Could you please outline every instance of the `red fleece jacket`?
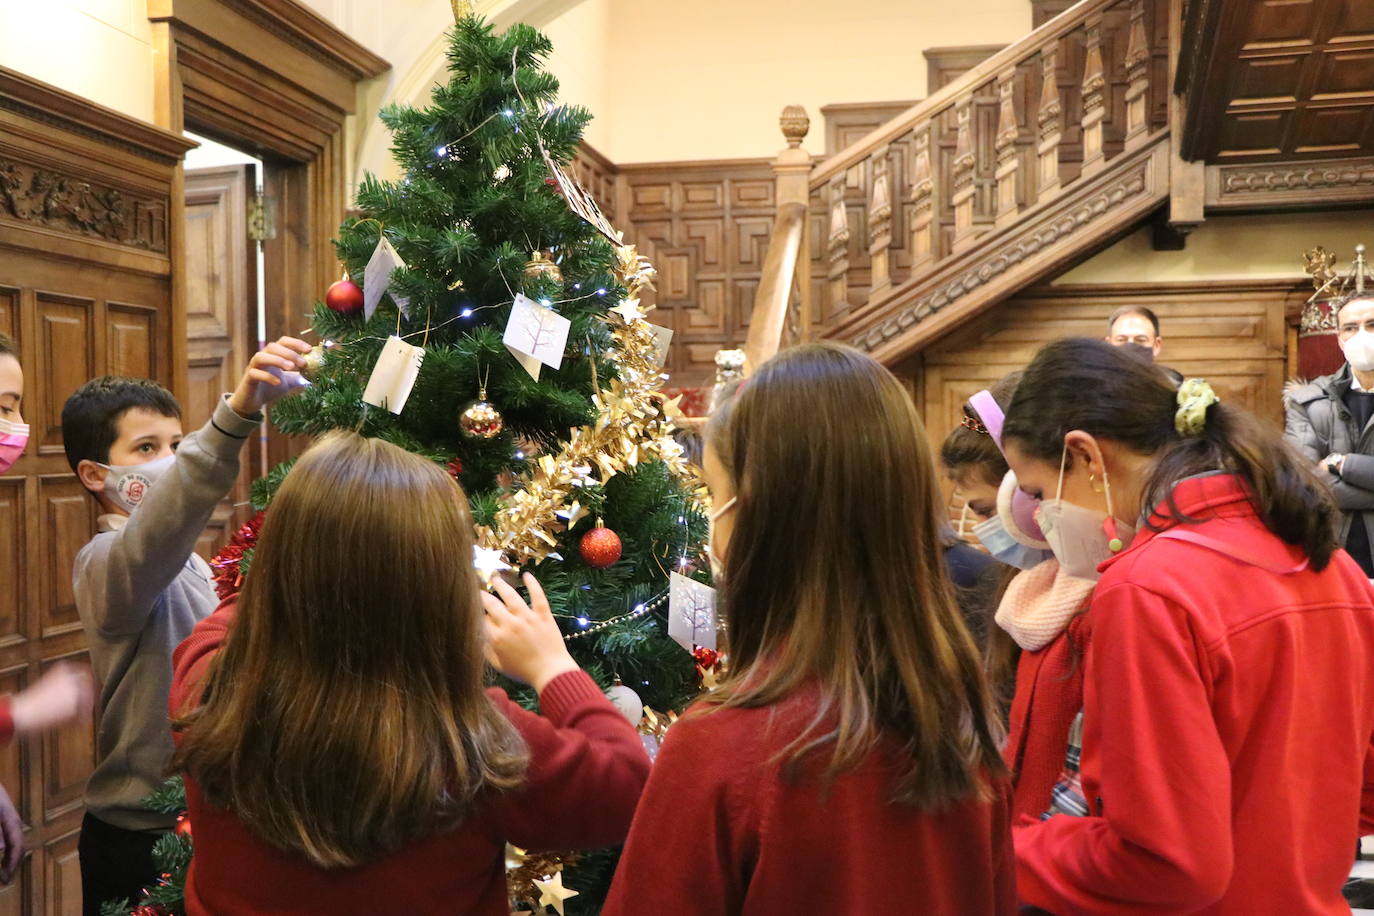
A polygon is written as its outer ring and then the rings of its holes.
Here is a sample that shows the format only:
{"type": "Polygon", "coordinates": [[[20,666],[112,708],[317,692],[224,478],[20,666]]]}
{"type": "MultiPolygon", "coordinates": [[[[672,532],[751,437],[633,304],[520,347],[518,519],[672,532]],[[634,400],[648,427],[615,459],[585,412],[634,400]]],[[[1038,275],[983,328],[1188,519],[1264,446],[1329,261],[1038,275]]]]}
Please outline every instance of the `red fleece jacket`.
{"type": "MultiPolygon", "coordinates": [[[[611,845],[623,840],[650,766],[638,735],[587,675],[579,671],[555,677],[540,694],[542,718],[514,704],[499,690],[487,691],[492,703],[515,724],[531,750],[526,785],[512,793],[487,800],[455,830],[422,838],[377,861],[355,869],[325,870],[261,843],[232,812],[208,806],[193,779],[185,780],[196,848],[185,891],[188,915],[373,914],[379,912],[438,914],[508,914],[503,849],[507,841],[524,848],[547,850],[611,845]]],[[[199,691],[207,665],[225,641],[234,610],[232,599],[199,624],[175,652],[170,707],[174,715],[199,691]]]]}
{"type": "Polygon", "coordinates": [[[1198,523],[1175,527],[1210,539],[1209,547],[1142,529],[1128,551],[1106,562],[1091,604],[1092,640],[1087,657],[1082,778],[1092,817],[1061,817],[1015,830],[1018,890],[1024,901],[1063,916],[1080,913],[1347,914],[1340,892],[1361,826],[1374,816],[1374,594],[1358,566],[1341,550],[1325,570],[1288,572],[1305,560],[1301,552],[1273,535],[1256,515],[1238,478],[1214,474],[1182,481],[1175,490],[1178,506],[1198,523]]]}
{"type": "Polygon", "coordinates": [[[1069,730],[1082,707],[1085,655],[1091,631],[1089,617],[1079,613],[1052,642],[1038,650],[1022,652],[1019,660],[1004,757],[1013,774],[1013,824],[1027,817],[1037,818],[1048,809],[1052,790],[1064,768],[1069,730]]]}
{"type": "Polygon", "coordinates": [[[903,761],[894,741],[878,748],[852,770],[839,774],[826,792],[819,777],[826,756],[813,757],[793,781],[784,777],[776,756],[816,714],[817,696],[802,692],[771,707],[721,710],[686,717],[673,725],[656,760],[602,916],[726,916],[730,914],[830,914],[926,913],[947,916],[1008,916],[1016,911],[1007,785],[998,782],[993,802],[965,801],[931,813],[890,802],[894,779],[903,761]]]}

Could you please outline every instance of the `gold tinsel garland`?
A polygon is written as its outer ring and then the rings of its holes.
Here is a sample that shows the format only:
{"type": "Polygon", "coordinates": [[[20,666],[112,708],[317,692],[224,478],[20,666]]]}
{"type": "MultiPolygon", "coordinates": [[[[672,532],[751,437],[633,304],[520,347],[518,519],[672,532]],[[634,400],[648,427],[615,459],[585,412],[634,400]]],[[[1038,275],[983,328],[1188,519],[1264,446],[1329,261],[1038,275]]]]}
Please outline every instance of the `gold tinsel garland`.
{"type": "Polygon", "coordinates": [[[480,546],[501,551],[517,568],[531,561],[540,562],[557,548],[557,535],[565,528],[557,514],[583,486],[603,484],[616,474],[631,469],[643,461],[659,460],[688,484],[697,503],[704,506],[704,491],[693,469],[685,461],[683,448],[673,438],[679,398],[667,399],[658,389],[660,374],[656,335],[640,309],[642,293],[652,289],[655,270],[633,245],[617,246],[615,274],[628,291],[627,299],[608,314],[614,347],[604,355],[617,367],[617,376],[592,396],[599,413],[594,423],[573,430],[561,452],[541,456],[530,471],[518,480],[492,526],[477,529],[480,546]]]}

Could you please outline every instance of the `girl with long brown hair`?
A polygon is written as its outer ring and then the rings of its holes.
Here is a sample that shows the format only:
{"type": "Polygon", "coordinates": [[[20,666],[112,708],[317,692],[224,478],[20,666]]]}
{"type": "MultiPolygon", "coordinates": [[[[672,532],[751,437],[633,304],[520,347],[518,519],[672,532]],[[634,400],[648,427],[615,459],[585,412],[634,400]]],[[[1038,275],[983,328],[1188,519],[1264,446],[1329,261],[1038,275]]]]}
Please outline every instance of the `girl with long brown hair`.
{"type": "Polygon", "coordinates": [[[1154,367],[1100,341],[1077,339],[1048,344],[1027,368],[1008,412],[1003,438],[1010,465],[1028,495],[1043,498],[1039,521],[1063,568],[1098,581],[1089,608],[1093,636],[1086,657],[1081,779],[1086,816],[1052,818],[1017,830],[1018,888],[1025,902],[1056,913],[1348,914],[1341,892],[1355,838],[1374,824],[1374,677],[1374,605],[1367,579],[1336,541],[1337,508],[1327,487],[1274,430],[1225,402],[1200,378],[1176,386],[1154,367]]]}
{"type": "Polygon", "coordinates": [[[473,531],[465,496],[437,465],[385,442],[340,432],[322,438],[290,471],[268,512],[241,596],[204,620],[176,652],[171,700],[178,750],[173,765],[184,773],[197,846],[185,889],[188,914],[359,914],[376,912],[379,900],[394,912],[508,914],[503,864],[505,843],[542,850],[610,845],[623,839],[649,764],[635,731],[571,659],[537,582],[527,576],[529,606],[504,581],[495,583],[500,599],[481,593],[472,567],[473,531]],[[494,666],[538,690],[543,717],[525,711],[498,690],[482,690],[484,653],[494,666]]]}
{"type": "Polygon", "coordinates": [[[639,809],[604,914],[877,913],[893,908],[945,914],[1001,914],[1015,911],[1009,856],[1009,815],[994,703],[943,565],[941,507],[930,446],[902,384],[870,357],[838,344],[809,344],[782,352],[763,366],[708,426],[704,470],[715,508],[711,550],[724,563],[719,596],[728,626],[731,675],[669,731],[639,809]]]}

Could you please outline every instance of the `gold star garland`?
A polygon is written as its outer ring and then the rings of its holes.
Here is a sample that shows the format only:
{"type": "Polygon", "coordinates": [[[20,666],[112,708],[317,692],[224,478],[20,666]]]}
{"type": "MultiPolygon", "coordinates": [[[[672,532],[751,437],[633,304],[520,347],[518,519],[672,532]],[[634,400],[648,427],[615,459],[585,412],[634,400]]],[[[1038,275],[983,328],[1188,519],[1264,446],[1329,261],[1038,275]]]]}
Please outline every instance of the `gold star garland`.
{"type": "Polygon", "coordinates": [[[519,478],[492,526],[477,529],[480,546],[500,551],[518,567],[531,561],[540,562],[557,548],[557,535],[567,528],[558,516],[583,487],[603,484],[616,474],[635,468],[641,462],[659,460],[688,485],[699,509],[705,506],[705,489],[684,457],[684,450],[673,438],[679,398],[667,399],[658,389],[660,373],[654,332],[637,307],[644,291],[653,289],[654,267],[631,245],[617,246],[615,274],[628,293],[626,301],[637,308],[613,310],[607,317],[614,345],[605,355],[617,369],[617,375],[592,396],[599,413],[593,423],[573,430],[561,452],[541,456],[530,471],[519,478]]]}

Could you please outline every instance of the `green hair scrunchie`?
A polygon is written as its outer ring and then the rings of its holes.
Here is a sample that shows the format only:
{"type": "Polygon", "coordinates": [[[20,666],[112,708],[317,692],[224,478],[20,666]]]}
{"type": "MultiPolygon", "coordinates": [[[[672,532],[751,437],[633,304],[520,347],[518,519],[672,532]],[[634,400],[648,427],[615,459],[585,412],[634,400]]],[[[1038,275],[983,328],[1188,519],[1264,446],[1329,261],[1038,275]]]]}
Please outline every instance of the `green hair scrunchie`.
{"type": "Polygon", "coordinates": [[[1207,409],[1220,401],[1210,384],[1203,378],[1191,378],[1184,381],[1179,387],[1177,397],[1178,409],[1175,415],[1175,428],[1182,436],[1193,437],[1201,435],[1205,429],[1207,409]]]}

